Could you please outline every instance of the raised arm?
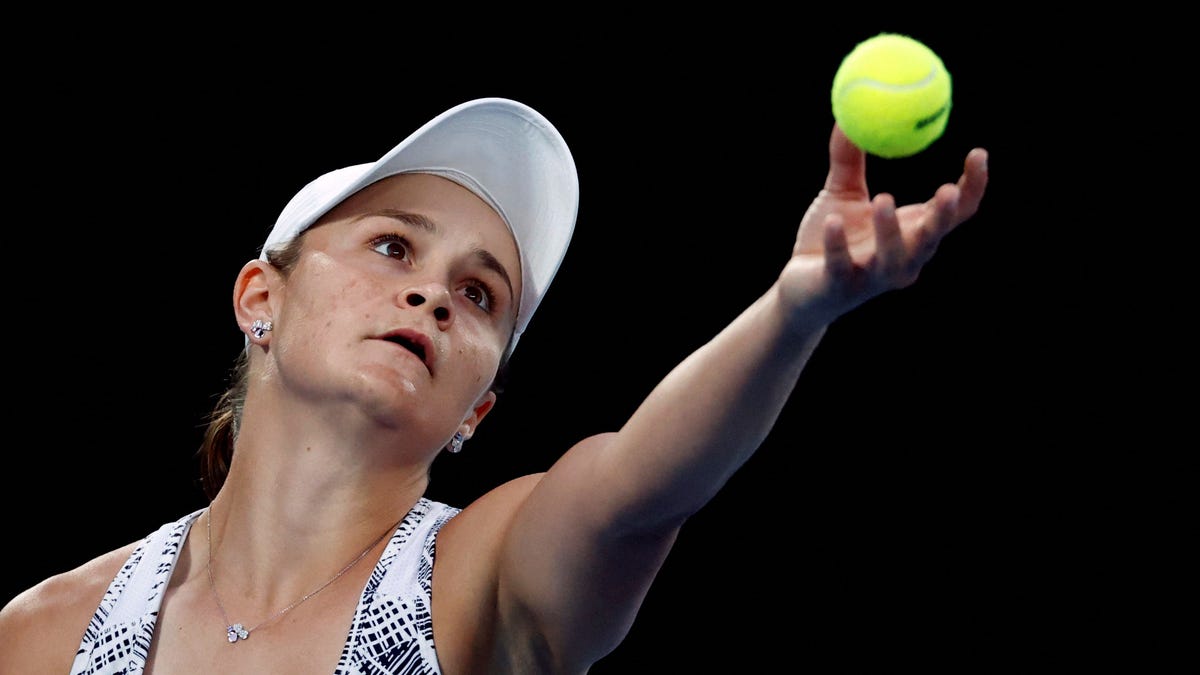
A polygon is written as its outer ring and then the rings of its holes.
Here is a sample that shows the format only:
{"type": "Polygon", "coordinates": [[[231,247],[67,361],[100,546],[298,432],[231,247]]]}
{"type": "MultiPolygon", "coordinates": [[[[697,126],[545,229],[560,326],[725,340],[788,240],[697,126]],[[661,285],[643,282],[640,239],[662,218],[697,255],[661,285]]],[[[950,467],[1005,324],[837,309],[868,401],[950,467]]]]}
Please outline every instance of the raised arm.
{"type": "Polygon", "coordinates": [[[544,638],[548,654],[567,671],[583,667],[611,651],[626,634],[682,523],[710,500],[765,440],[828,324],[877,295],[912,284],[944,236],[975,213],[987,187],[986,151],[974,148],[966,157],[964,172],[957,182],[941,185],[929,201],[897,207],[889,193],[870,198],[865,176],[866,157],[835,126],[829,140],[830,164],[826,182],[802,219],[792,254],[773,285],[715,337],[670,371],[619,431],[587,439],[566,453],[532,490],[513,520],[500,569],[501,607],[513,607],[544,638]]]}

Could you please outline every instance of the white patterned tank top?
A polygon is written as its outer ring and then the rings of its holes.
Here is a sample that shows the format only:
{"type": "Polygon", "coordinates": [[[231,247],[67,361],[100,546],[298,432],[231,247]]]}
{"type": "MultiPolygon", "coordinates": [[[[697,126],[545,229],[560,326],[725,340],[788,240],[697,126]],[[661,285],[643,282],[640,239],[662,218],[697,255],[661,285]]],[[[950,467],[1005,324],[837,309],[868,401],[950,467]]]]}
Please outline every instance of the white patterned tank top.
{"type": "MultiPolygon", "coordinates": [[[[341,657],[332,675],[441,675],[434,647],[431,617],[431,587],[435,538],[442,526],[461,511],[456,508],[423,498],[416,503],[393,534],[365,586],[361,595],[341,657]]],[[[167,523],[144,539],[113,579],[86,630],[72,666],[71,675],[140,675],[144,670],[164,592],[189,529],[204,509],[200,509],[174,522],[167,523]]]]}

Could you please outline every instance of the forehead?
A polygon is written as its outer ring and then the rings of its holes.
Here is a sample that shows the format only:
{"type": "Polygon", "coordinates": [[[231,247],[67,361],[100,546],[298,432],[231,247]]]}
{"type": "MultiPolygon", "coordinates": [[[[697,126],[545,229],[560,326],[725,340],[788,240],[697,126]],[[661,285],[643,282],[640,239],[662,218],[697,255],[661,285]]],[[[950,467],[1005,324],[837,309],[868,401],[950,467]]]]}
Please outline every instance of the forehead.
{"type": "Polygon", "coordinates": [[[449,220],[448,224],[475,224],[489,230],[494,224],[508,239],[512,239],[511,233],[498,213],[486,202],[470,190],[449,179],[430,174],[412,173],[391,176],[380,180],[360,190],[332,209],[325,217],[335,219],[388,209],[394,209],[424,213],[429,216],[444,215],[440,220],[449,220]]]}
{"type": "Polygon", "coordinates": [[[506,256],[511,252],[513,271],[518,272],[517,245],[511,231],[497,212],[485,201],[470,190],[449,179],[430,174],[412,173],[397,175],[382,179],[353,194],[325,215],[319,222],[352,218],[368,214],[396,210],[420,214],[437,224],[439,229],[458,237],[482,240],[495,256],[506,256]]]}

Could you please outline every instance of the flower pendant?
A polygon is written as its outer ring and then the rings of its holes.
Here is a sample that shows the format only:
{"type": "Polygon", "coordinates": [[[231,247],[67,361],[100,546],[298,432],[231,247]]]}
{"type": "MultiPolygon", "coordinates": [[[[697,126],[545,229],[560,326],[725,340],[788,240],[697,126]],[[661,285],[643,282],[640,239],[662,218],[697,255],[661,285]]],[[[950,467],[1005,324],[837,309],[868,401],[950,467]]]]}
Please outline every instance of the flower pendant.
{"type": "Polygon", "coordinates": [[[248,638],[249,632],[240,623],[236,623],[227,627],[227,638],[230,643],[234,643],[239,640],[244,640],[248,638]]]}

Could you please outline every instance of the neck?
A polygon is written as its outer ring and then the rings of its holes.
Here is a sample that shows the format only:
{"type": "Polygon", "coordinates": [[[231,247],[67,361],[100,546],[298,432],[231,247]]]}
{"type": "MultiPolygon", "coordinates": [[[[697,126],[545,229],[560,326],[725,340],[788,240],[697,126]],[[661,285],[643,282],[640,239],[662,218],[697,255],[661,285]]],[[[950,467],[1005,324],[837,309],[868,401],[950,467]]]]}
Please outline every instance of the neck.
{"type": "MultiPolygon", "coordinates": [[[[210,507],[212,540],[213,554],[219,565],[222,594],[230,597],[229,605],[241,598],[251,600],[270,611],[311,591],[315,583],[332,576],[390,525],[404,516],[424,493],[426,480],[410,481],[406,486],[397,482],[387,494],[378,490],[303,486],[271,474],[252,472],[254,476],[271,476],[275,481],[245,481],[231,468],[230,476],[210,507]]],[[[189,535],[193,559],[199,558],[196,570],[203,570],[208,561],[203,530],[189,535]]],[[[370,569],[383,548],[383,544],[368,553],[360,566],[370,569]]]]}

